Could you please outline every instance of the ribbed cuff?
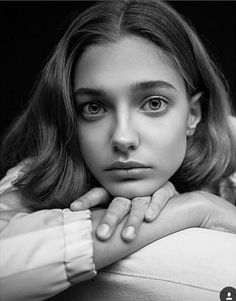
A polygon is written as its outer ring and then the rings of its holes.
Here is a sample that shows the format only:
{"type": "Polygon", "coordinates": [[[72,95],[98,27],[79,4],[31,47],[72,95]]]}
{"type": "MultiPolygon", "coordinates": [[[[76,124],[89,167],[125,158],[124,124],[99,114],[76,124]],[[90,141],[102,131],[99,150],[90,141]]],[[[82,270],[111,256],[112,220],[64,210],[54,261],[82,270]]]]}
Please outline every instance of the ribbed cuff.
{"type": "Polygon", "coordinates": [[[93,258],[93,251],[92,228],[91,214],[90,210],[86,210],[74,212],[69,209],[63,209],[64,219],[64,226],[65,248],[65,263],[68,280],[71,284],[74,284],[86,280],[90,279],[96,275],[95,266],[93,258]]]}

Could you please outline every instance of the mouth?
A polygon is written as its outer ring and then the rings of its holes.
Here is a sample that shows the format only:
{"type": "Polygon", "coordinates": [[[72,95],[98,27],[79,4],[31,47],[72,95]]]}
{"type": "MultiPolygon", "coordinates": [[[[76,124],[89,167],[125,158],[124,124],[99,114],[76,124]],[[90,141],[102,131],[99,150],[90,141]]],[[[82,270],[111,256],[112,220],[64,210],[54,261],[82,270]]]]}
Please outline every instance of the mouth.
{"type": "Polygon", "coordinates": [[[139,162],[135,161],[117,161],[113,163],[105,170],[107,171],[113,175],[121,179],[134,179],[141,178],[151,172],[151,167],[139,162]]]}
{"type": "Polygon", "coordinates": [[[144,164],[140,162],[134,161],[117,161],[115,162],[114,162],[105,170],[110,171],[108,170],[124,169],[134,169],[145,168],[149,168],[151,167],[147,166],[144,164]]]}

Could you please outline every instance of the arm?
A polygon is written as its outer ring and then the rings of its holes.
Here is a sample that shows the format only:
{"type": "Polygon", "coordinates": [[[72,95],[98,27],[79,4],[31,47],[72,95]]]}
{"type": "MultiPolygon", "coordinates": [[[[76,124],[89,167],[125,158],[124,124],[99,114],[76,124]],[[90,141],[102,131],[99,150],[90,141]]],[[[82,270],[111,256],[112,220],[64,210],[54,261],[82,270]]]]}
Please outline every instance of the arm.
{"type": "Polygon", "coordinates": [[[96,187],[92,189],[71,204],[70,207],[72,211],[89,209],[99,205],[100,206],[104,205],[109,207],[101,219],[97,228],[96,233],[97,237],[101,240],[108,240],[113,234],[113,233],[127,214],[126,223],[123,222],[122,239],[126,241],[130,241],[134,239],[143,221],[150,222],[156,219],[167,203],[173,196],[178,195],[178,193],[172,183],[168,181],[150,196],[133,198],[132,200],[122,197],[116,197],[113,199],[103,187],[96,187]],[[134,230],[129,232],[128,229],[134,230]]]}
{"type": "Polygon", "coordinates": [[[19,300],[25,301],[38,300],[43,300],[52,296],[66,289],[72,284],[92,278],[95,274],[93,258],[92,227],[89,210],[78,212],[72,212],[68,209],[60,210],[61,209],[43,210],[32,213],[26,211],[25,209],[18,206],[21,201],[21,195],[17,192],[0,195],[0,205],[2,209],[7,204],[12,206],[13,210],[1,210],[0,217],[1,217],[0,250],[1,255],[0,264],[0,278],[1,283],[0,298],[2,301],[19,300]]]}
{"type": "Polygon", "coordinates": [[[63,300],[78,301],[78,294],[82,300],[98,301],[143,300],[173,300],[177,301],[190,300],[213,301],[220,300],[219,295],[222,288],[229,286],[236,287],[236,262],[235,258],[236,248],[236,235],[229,233],[198,228],[190,228],[165,237],[148,245],[127,257],[99,271],[96,278],[79,284],[59,295],[51,301],[59,301],[63,300]]]}
{"type": "Polygon", "coordinates": [[[134,240],[126,243],[122,238],[122,230],[127,221],[128,217],[124,218],[121,223],[119,223],[114,233],[110,239],[106,241],[99,240],[95,234],[97,226],[107,211],[103,209],[92,212],[93,228],[94,258],[96,269],[99,269],[111,264],[132,253],[146,245],[158,239],[181,230],[193,227],[198,227],[202,221],[204,214],[205,214],[201,207],[200,202],[194,202],[188,201],[188,198],[173,197],[167,204],[165,208],[157,219],[151,223],[143,223],[138,232],[134,240]]]}
{"type": "Polygon", "coordinates": [[[126,218],[118,225],[117,229],[111,238],[105,243],[97,239],[94,233],[97,225],[101,219],[104,212],[94,212],[92,216],[93,222],[94,257],[96,268],[99,269],[112,263],[131,253],[155,240],[184,229],[195,227],[200,227],[219,231],[228,232],[236,234],[236,207],[223,199],[212,194],[199,191],[195,192],[182,194],[171,198],[156,220],[151,223],[143,223],[139,230],[135,239],[128,243],[122,240],[121,233],[126,222],[126,218]]]}
{"type": "MultiPolygon", "coordinates": [[[[43,210],[32,213],[26,212],[21,208],[14,207],[14,210],[1,211],[2,222],[0,238],[1,254],[0,268],[1,284],[1,300],[5,301],[15,300],[43,300],[66,289],[71,285],[90,278],[95,275],[94,264],[99,269],[112,263],[159,238],[176,231],[198,225],[198,214],[184,218],[187,212],[198,212],[196,206],[192,203],[188,206],[182,206],[173,200],[166,211],[152,224],[144,223],[135,240],[130,243],[124,242],[121,237],[121,231],[125,220],[120,224],[111,239],[105,242],[100,241],[96,238],[95,230],[106,210],[97,210],[92,213],[93,235],[93,245],[92,241],[92,227],[90,219],[90,211],[73,212],[69,209],[59,210],[61,209],[43,210]]],[[[8,203],[12,205],[16,203],[22,203],[20,192],[11,192],[0,197],[1,204],[8,203]]]]}
{"type": "MultiPolygon", "coordinates": [[[[129,256],[99,271],[98,276],[91,281],[84,282],[57,296],[52,300],[78,300],[78,295],[85,300],[131,300],[148,297],[152,300],[164,299],[182,300],[194,298],[198,300],[216,300],[223,287],[230,286],[235,287],[236,276],[235,254],[236,234],[193,228],[164,237],[164,238],[152,243],[129,256]]],[[[226,231],[226,220],[232,232],[236,233],[236,208],[222,199],[210,194],[201,192],[195,192],[182,195],[178,197],[181,204],[187,202],[188,208],[183,204],[182,213],[170,207],[170,201],[164,209],[158,219],[162,218],[162,222],[155,231],[161,237],[168,229],[172,231],[176,224],[185,223],[191,225],[193,217],[198,226],[218,230],[226,231]],[[170,214],[162,215],[167,208],[170,214]],[[179,214],[177,219],[176,214],[179,214]]],[[[120,230],[113,235],[119,235],[110,246],[107,242],[98,242],[94,244],[94,248],[100,248],[95,255],[95,262],[99,262],[98,255],[104,253],[107,257],[102,265],[106,265],[117,250],[117,240],[121,240],[120,230]]],[[[97,211],[93,213],[94,220],[104,213],[97,211]]],[[[143,222],[139,232],[144,235],[143,228],[148,225],[143,222]]],[[[135,240],[127,244],[135,250],[135,240]]],[[[176,200],[176,208],[180,205],[176,200]]],[[[148,231],[147,235],[152,234],[148,231]]]]}
{"type": "MultiPolygon", "coordinates": [[[[25,300],[42,300],[54,295],[67,288],[72,284],[88,279],[94,275],[94,261],[97,269],[104,267],[130,254],[155,240],[184,229],[198,226],[218,230],[236,232],[236,208],[231,204],[213,195],[199,192],[199,193],[187,193],[171,198],[158,218],[151,224],[143,223],[135,239],[128,243],[122,240],[121,233],[126,219],[121,222],[112,237],[106,242],[96,239],[95,230],[106,210],[97,210],[92,213],[93,231],[93,247],[92,243],[92,229],[89,218],[91,211],[73,212],[68,209],[62,210],[58,209],[48,210],[43,210],[33,213],[17,213],[10,216],[10,221],[5,223],[2,227],[1,237],[1,252],[6,258],[2,256],[0,269],[2,286],[1,294],[2,300],[25,300]]],[[[11,202],[12,198],[18,199],[20,194],[15,192],[1,197],[5,197],[11,202]]],[[[8,213],[3,211],[5,220],[8,213]]]]}

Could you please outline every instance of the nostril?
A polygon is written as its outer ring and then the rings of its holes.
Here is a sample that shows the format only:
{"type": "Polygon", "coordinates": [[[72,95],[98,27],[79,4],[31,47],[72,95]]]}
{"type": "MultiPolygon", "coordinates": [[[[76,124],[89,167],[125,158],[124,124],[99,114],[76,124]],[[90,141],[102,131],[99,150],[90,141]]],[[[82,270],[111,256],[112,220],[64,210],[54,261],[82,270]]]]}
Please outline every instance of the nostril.
{"type": "Polygon", "coordinates": [[[116,152],[120,151],[125,152],[129,151],[130,150],[135,150],[135,148],[136,148],[134,144],[113,144],[113,150],[116,152]]]}
{"type": "Polygon", "coordinates": [[[118,147],[115,145],[113,145],[113,149],[116,153],[118,151],[118,147]]]}

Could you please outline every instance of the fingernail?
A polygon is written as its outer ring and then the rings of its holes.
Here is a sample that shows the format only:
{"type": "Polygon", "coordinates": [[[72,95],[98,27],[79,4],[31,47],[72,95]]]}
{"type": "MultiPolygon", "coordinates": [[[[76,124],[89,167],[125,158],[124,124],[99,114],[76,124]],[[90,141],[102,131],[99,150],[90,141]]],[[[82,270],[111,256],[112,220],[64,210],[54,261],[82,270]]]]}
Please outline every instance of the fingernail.
{"type": "Polygon", "coordinates": [[[103,224],[99,226],[97,231],[100,236],[106,236],[108,235],[110,230],[110,226],[107,224],[103,224]]]}
{"type": "Polygon", "coordinates": [[[74,202],[70,204],[70,208],[73,210],[74,208],[74,210],[78,210],[78,209],[82,208],[82,202],[78,201],[74,201],[74,202]]]}
{"type": "Polygon", "coordinates": [[[153,219],[154,215],[154,210],[152,209],[147,209],[146,214],[145,213],[146,218],[151,219],[153,219]]]}
{"type": "Polygon", "coordinates": [[[126,238],[131,239],[135,237],[135,230],[134,226],[129,226],[124,230],[123,234],[126,238]]]}

